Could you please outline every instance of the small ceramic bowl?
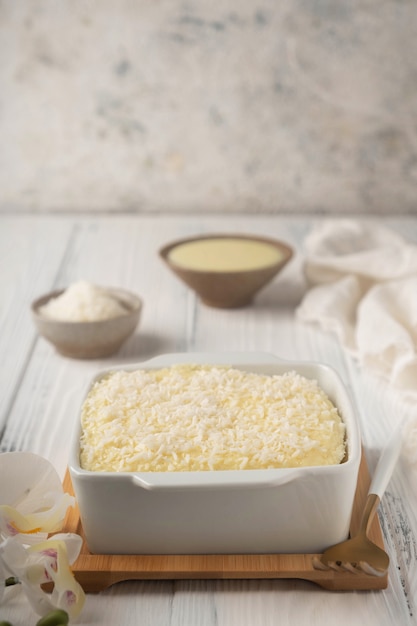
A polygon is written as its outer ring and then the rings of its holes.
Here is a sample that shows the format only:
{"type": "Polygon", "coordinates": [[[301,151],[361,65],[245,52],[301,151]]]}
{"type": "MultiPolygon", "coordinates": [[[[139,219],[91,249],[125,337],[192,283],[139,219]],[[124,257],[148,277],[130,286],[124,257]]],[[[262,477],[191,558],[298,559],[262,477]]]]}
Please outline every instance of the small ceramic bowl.
{"type": "Polygon", "coordinates": [[[108,288],[108,292],[126,309],[126,313],[114,318],[96,321],[76,322],[51,319],[41,314],[39,309],[50,300],[59,296],[65,290],[57,290],[43,296],[34,301],[31,306],[33,320],[39,333],[54,346],[59,353],[68,357],[82,359],[93,359],[107,357],[116,353],[135,330],[138,324],[142,308],[142,300],[133,293],[120,289],[108,288]]]}
{"type": "Polygon", "coordinates": [[[292,248],[281,241],[266,237],[235,234],[213,234],[179,240],[168,244],[160,249],[159,254],[173,272],[196,293],[206,305],[219,308],[235,308],[249,305],[257,292],[273,279],[289,261],[293,254],[292,248]]]}

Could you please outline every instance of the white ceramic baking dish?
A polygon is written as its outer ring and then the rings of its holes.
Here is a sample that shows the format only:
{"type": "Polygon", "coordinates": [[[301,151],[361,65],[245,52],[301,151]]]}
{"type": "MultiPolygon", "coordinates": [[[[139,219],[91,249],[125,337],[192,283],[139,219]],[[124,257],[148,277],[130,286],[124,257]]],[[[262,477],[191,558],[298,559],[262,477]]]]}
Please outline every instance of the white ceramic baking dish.
{"type": "MultiPolygon", "coordinates": [[[[82,470],[79,460],[79,446],[81,423],[79,418],[71,450],[69,468],[88,546],[92,553],[114,554],[315,553],[347,537],[358,475],[361,453],[360,436],[357,419],[347,390],[336,372],[324,364],[284,361],[270,354],[256,353],[186,353],[160,356],[145,362],[113,368],[127,370],[164,367],[179,363],[227,365],[254,372],[277,374],[293,371],[317,381],[338,408],[346,426],[347,460],[340,465],[287,469],[155,473],[94,472],[82,470]]],[[[86,394],[93,383],[110,371],[106,370],[95,377],[87,389],[86,394]]]]}

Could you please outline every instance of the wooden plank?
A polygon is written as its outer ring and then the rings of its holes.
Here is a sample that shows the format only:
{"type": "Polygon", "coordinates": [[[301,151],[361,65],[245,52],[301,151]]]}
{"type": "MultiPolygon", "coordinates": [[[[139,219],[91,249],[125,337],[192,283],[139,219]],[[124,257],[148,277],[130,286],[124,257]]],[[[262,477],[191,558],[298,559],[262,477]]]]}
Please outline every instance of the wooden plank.
{"type": "MultiPolygon", "coordinates": [[[[22,381],[36,346],[37,338],[36,330],[30,319],[30,305],[33,299],[52,288],[71,244],[71,234],[74,222],[55,218],[17,218],[5,217],[1,219],[0,238],[0,323],[0,353],[6,366],[0,367],[0,387],[2,391],[0,398],[0,439],[19,392],[22,381]]],[[[0,451],[5,451],[19,447],[18,443],[7,436],[1,443],[0,451]]]]}

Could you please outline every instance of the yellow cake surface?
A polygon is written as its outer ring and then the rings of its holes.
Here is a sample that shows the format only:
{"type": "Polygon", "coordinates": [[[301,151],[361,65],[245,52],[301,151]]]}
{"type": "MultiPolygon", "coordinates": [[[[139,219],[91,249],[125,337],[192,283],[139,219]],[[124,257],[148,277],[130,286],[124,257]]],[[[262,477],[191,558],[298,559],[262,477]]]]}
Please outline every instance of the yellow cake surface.
{"type": "Polygon", "coordinates": [[[266,375],[242,371],[234,367],[190,365],[179,365],[156,370],[114,371],[93,385],[83,404],[81,415],[80,463],[82,468],[94,471],[159,472],[262,469],[331,465],[341,463],[345,456],[345,426],[337,409],[316,382],[291,371],[281,375],[266,375]]]}

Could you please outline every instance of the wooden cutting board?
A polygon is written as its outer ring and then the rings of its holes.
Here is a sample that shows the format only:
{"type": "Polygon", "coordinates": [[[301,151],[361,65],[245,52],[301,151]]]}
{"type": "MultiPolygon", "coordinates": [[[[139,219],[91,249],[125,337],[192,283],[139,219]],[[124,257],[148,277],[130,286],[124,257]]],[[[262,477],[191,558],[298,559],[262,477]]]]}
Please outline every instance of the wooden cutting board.
{"type": "MultiPolygon", "coordinates": [[[[118,582],[133,580],[213,579],[300,579],[310,581],[328,590],[374,590],[387,588],[388,574],[378,577],[360,573],[338,572],[331,570],[322,570],[314,568],[314,562],[319,559],[320,554],[272,554],[188,555],[99,555],[90,553],[84,537],[78,507],[74,507],[67,515],[63,532],[78,533],[83,539],[83,545],[79,556],[72,568],[75,577],[86,592],[99,592],[118,582]]],[[[359,525],[370,481],[369,473],[364,453],[362,455],[350,529],[353,535],[359,525]]],[[[368,537],[384,550],[384,543],[378,516],[375,516],[368,537]]],[[[66,492],[73,493],[70,475],[67,470],[63,485],[66,492]]]]}

